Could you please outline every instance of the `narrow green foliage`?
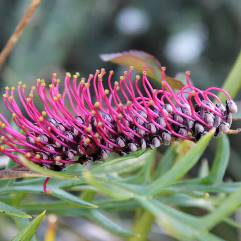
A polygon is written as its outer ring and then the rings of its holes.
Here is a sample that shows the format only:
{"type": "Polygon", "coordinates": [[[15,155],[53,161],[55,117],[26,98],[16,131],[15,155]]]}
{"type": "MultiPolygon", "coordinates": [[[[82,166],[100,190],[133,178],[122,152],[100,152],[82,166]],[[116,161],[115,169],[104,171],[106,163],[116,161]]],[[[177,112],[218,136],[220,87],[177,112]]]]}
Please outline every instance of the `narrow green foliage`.
{"type": "MultiPolygon", "coordinates": [[[[225,82],[224,83],[223,88],[229,92],[233,98],[237,95],[241,87],[241,52],[240,52],[237,58],[235,63],[232,68],[225,82]]],[[[220,96],[223,98],[224,98],[224,96],[220,96]]]]}
{"type": "Polygon", "coordinates": [[[156,174],[157,178],[159,176],[161,176],[169,170],[173,164],[177,154],[176,151],[175,147],[173,145],[168,148],[168,149],[165,153],[163,157],[160,160],[157,167],[156,174]]]}
{"type": "Polygon", "coordinates": [[[16,208],[4,203],[0,201],[0,213],[16,217],[23,218],[31,218],[31,216],[20,210],[16,208]]]}
{"type": "Polygon", "coordinates": [[[21,231],[12,241],[31,241],[31,240],[45,216],[45,211],[39,215],[30,223],[29,224],[26,228],[21,231]]]}
{"type": "Polygon", "coordinates": [[[230,215],[238,209],[241,205],[241,188],[238,189],[238,190],[231,194],[225,199],[224,199],[220,205],[215,211],[208,215],[203,218],[202,219],[203,226],[202,227],[206,229],[210,229],[220,222],[220,221],[224,219],[230,215]]]}
{"type": "Polygon", "coordinates": [[[230,156],[230,147],[228,137],[225,135],[224,135],[217,139],[217,145],[215,158],[213,162],[209,176],[205,179],[204,178],[205,183],[206,181],[213,184],[220,183],[223,179],[224,175],[228,165],[228,163],[230,156]]]}
{"type": "Polygon", "coordinates": [[[60,179],[77,179],[77,177],[62,173],[62,172],[53,171],[48,169],[43,168],[38,165],[33,163],[33,162],[28,161],[24,156],[19,156],[20,162],[25,166],[31,170],[36,172],[42,174],[47,177],[52,177],[60,179]]]}
{"type": "Polygon", "coordinates": [[[81,208],[97,208],[97,206],[89,202],[85,201],[80,198],[77,197],[73,195],[72,194],[60,189],[56,188],[54,188],[51,192],[50,190],[51,195],[52,195],[62,200],[67,202],[68,203],[72,203],[77,205],[81,208]]]}
{"type": "Polygon", "coordinates": [[[205,150],[214,133],[215,132],[211,131],[210,132],[200,139],[195,146],[184,154],[165,174],[157,179],[153,182],[152,183],[149,188],[149,193],[152,194],[156,194],[164,187],[170,185],[174,183],[184,176],[197,162],[205,150]]]}
{"type": "Polygon", "coordinates": [[[126,228],[123,227],[118,223],[113,220],[113,217],[112,219],[106,216],[104,213],[97,210],[91,210],[89,214],[88,215],[88,219],[94,222],[102,227],[111,233],[122,237],[129,237],[134,235],[131,231],[126,228]]]}
{"type": "Polygon", "coordinates": [[[155,218],[153,214],[152,214],[148,211],[144,211],[141,216],[142,217],[137,217],[136,223],[135,224],[133,230],[134,231],[136,235],[130,238],[129,241],[144,241],[148,239],[148,236],[155,221],[155,218]]]}

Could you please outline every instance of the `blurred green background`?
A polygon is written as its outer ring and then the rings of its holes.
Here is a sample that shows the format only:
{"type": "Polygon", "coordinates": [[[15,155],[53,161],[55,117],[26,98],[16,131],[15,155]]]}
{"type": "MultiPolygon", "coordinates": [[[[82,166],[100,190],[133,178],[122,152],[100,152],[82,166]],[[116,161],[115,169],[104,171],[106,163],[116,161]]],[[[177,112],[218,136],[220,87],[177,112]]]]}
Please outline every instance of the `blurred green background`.
{"type": "MultiPolygon", "coordinates": [[[[241,0],[204,0],[200,1],[182,0],[141,0],[137,1],[123,0],[53,0],[49,1],[43,0],[41,5],[0,72],[0,85],[2,92],[5,85],[16,85],[17,81],[22,81],[30,85],[34,83],[36,78],[50,78],[53,71],[62,74],[66,72],[80,72],[84,77],[93,72],[98,68],[103,67],[116,69],[117,66],[105,63],[99,58],[99,54],[117,52],[132,49],[143,50],[153,55],[160,60],[161,64],[167,66],[168,75],[173,76],[188,69],[192,72],[192,79],[195,84],[200,87],[216,86],[221,87],[241,47],[241,0]]],[[[0,49],[2,49],[22,16],[26,7],[31,2],[27,0],[6,0],[0,2],[0,49]]],[[[228,177],[237,180],[241,180],[241,159],[240,136],[231,137],[232,157],[229,167],[228,177]]],[[[240,121],[235,123],[234,127],[240,126],[240,121]]],[[[236,100],[241,98],[240,92],[236,100]]]]}

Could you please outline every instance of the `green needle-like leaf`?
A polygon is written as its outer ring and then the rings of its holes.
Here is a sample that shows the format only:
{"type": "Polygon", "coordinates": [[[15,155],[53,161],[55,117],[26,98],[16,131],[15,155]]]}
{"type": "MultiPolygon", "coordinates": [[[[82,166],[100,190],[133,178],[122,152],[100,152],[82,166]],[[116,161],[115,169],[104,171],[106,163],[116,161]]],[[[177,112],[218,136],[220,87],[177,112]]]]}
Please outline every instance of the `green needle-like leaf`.
{"type": "MultiPolygon", "coordinates": [[[[223,88],[229,92],[232,97],[235,97],[238,93],[241,87],[241,50],[237,58],[235,63],[232,68],[225,82],[224,83],[223,88]]],[[[220,96],[223,98],[224,100],[224,96],[220,96]]]]}
{"type": "Polygon", "coordinates": [[[19,159],[22,164],[31,170],[35,172],[40,173],[48,177],[54,177],[60,179],[78,179],[78,177],[77,176],[73,176],[66,174],[62,172],[53,171],[48,169],[43,168],[36,164],[32,162],[27,160],[24,156],[19,156],[19,159]]]}
{"type": "Polygon", "coordinates": [[[6,214],[8,215],[17,217],[22,218],[31,218],[31,216],[22,211],[17,209],[17,208],[11,206],[0,201],[0,213],[6,214]]]}
{"type": "Polygon", "coordinates": [[[204,180],[208,182],[213,184],[221,182],[225,173],[226,169],[227,168],[230,155],[230,149],[229,140],[227,136],[226,135],[222,135],[217,141],[216,155],[210,172],[208,177],[205,179],[204,180]]]}
{"type": "Polygon", "coordinates": [[[210,214],[202,218],[202,227],[205,229],[210,229],[212,228],[221,221],[223,220],[230,215],[240,207],[241,203],[241,188],[238,189],[238,190],[231,194],[225,199],[224,199],[219,207],[217,207],[217,209],[210,214]]]}
{"type": "Polygon", "coordinates": [[[114,234],[124,237],[129,237],[133,235],[133,233],[129,230],[128,229],[123,227],[119,224],[118,224],[108,217],[103,213],[97,210],[90,210],[89,214],[86,215],[88,215],[88,219],[98,224],[106,230],[114,234]]]}
{"type": "Polygon", "coordinates": [[[201,138],[194,147],[190,149],[180,158],[178,160],[172,167],[169,171],[168,171],[162,176],[155,180],[148,188],[148,190],[149,194],[153,194],[157,193],[164,187],[170,185],[174,183],[185,175],[197,162],[205,150],[214,133],[214,131],[210,131],[210,132],[201,138]]]}
{"type": "Polygon", "coordinates": [[[34,235],[39,226],[43,220],[45,216],[45,211],[38,216],[30,223],[29,224],[26,228],[21,231],[12,241],[30,241],[34,235]]]}
{"type": "Polygon", "coordinates": [[[61,189],[55,188],[54,189],[50,191],[51,195],[52,195],[58,198],[67,202],[73,203],[82,206],[80,207],[93,208],[97,208],[97,206],[89,202],[83,200],[78,197],[75,196],[70,193],[67,192],[61,189]]]}

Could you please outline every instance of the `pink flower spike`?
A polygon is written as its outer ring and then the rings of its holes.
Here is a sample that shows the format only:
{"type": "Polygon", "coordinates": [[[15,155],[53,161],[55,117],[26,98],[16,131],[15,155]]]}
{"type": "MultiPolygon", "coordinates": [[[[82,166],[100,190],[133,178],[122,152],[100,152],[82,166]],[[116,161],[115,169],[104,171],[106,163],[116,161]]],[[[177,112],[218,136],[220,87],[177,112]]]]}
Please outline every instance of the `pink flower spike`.
{"type": "MultiPolygon", "coordinates": [[[[54,72],[49,88],[44,80],[37,80],[37,84],[28,91],[26,85],[19,83],[16,94],[14,87],[10,88],[6,87],[3,101],[17,127],[12,127],[4,116],[0,113],[0,152],[8,156],[20,166],[18,154],[23,155],[31,161],[47,168],[55,170],[60,170],[73,163],[83,163],[107,158],[110,152],[115,152],[122,155],[141,149],[156,148],[162,144],[168,145],[175,140],[184,140],[197,141],[212,128],[216,129],[215,135],[219,135],[223,132],[227,132],[231,126],[232,114],[237,112],[237,106],[226,91],[215,87],[211,87],[205,90],[198,89],[191,83],[190,72],[186,70],[186,85],[178,91],[174,91],[166,80],[166,67],[161,67],[162,89],[154,89],[147,76],[147,69],[143,70],[143,76],[133,76],[133,67],[130,67],[129,71],[125,71],[116,81],[113,80],[114,72],[110,71],[107,77],[105,69],[97,70],[94,75],[90,74],[88,78],[80,78],[78,73],[72,76],[69,72],[65,76],[63,93],[60,92],[60,81],[54,72]],[[215,93],[223,93],[227,100],[224,105],[215,93]],[[43,110],[39,109],[34,98],[41,100],[43,110]],[[104,88],[105,78],[107,81],[108,89],[104,88]]],[[[44,192],[46,192],[46,186],[49,179],[45,179],[44,192]]]]}

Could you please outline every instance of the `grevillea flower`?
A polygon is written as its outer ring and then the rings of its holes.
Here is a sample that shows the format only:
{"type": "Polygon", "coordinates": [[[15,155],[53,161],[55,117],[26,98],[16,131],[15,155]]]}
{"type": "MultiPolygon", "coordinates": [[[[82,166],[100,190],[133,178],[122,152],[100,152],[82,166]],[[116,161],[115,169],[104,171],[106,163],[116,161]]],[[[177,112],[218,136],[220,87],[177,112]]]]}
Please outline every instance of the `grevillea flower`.
{"type": "Polygon", "coordinates": [[[168,145],[174,140],[185,140],[196,141],[210,129],[215,128],[218,135],[229,130],[232,120],[232,113],[237,112],[237,106],[226,91],[215,87],[201,90],[192,85],[189,72],[186,72],[186,85],[179,90],[175,92],[166,81],[165,68],[162,68],[162,89],[154,89],[148,79],[145,70],[142,76],[137,75],[133,78],[133,67],[129,71],[125,71],[118,81],[113,82],[113,70],[106,78],[109,89],[105,89],[103,84],[106,73],[104,69],[96,71],[95,75],[89,75],[88,79],[80,78],[78,74],[74,75],[66,74],[63,94],[60,93],[60,80],[53,73],[52,82],[47,88],[45,81],[38,79],[36,84],[27,94],[26,85],[19,83],[17,90],[18,96],[23,108],[20,108],[15,99],[15,88],[6,88],[3,100],[7,108],[11,113],[14,121],[20,131],[10,125],[4,116],[0,114],[1,121],[0,125],[1,141],[0,151],[9,157],[17,163],[21,164],[18,157],[20,153],[33,162],[51,169],[60,170],[70,164],[75,163],[84,163],[91,160],[105,159],[109,153],[114,152],[123,155],[140,149],[157,148],[162,144],[168,145]],[[34,96],[39,96],[44,110],[40,111],[34,103],[34,96]],[[220,92],[224,94],[227,100],[225,106],[214,92],[220,92]]]}

